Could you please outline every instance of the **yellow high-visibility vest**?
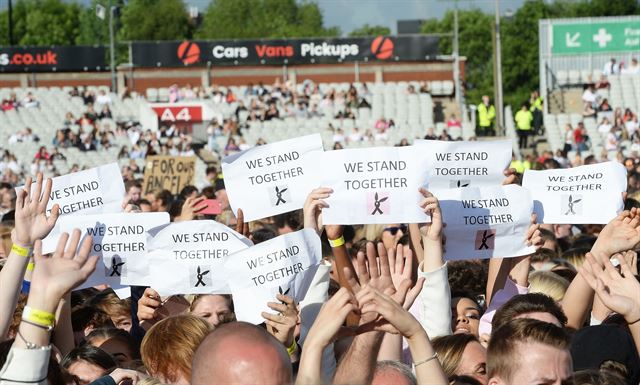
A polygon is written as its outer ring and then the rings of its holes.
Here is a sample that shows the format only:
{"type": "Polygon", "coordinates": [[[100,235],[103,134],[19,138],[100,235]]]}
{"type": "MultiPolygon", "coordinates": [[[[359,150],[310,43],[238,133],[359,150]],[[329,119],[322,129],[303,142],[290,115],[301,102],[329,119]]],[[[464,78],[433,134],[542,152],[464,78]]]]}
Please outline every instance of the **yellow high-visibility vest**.
{"type": "Polygon", "coordinates": [[[533,114],[528,110],[520,110],[516,113],[515,118],[515,120],[517,129],[522,130],[531,130],[531,124],[533,120],[533,114]]]}
{"type": "Polygon", "coordinates": [[[495,108],[492,104],[488,108],[483,103],[478,104],[478,109],[479,127],[487,127],[491,126],[491,124],[496,115],[495,108]]]}

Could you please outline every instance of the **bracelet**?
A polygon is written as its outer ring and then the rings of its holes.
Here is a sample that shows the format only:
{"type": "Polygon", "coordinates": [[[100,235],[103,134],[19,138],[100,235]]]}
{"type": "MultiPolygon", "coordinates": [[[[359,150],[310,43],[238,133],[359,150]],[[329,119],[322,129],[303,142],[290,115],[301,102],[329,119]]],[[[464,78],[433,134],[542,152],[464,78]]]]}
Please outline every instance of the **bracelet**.
{"type": "Polygon", "coordinates": [[[331,240],[331,239],[328,240],[330,245],[332,248],[336,248],[344,245],[345,243],[345,241],[344,236],[341,236],[341,237],[335,240],[331,240]]]}
{"type": "Polygon", "coordinates": [[[32,350],[37,349],[41,349],[43,350],[47,348],[48,347],[39,346],[33,343],[26,340],[21,333],[19,329],[18,328],[17,335],[25,344],[27,349],[32,350]]]}
{"type": "Polygon", "coordinates": [[[46,330],[47,332],[51,332],[54,328],[54,326],[52,325],[46,326],[35,323],[24,319],[21,321],[32,326],[40,328],[46,330]]]}
{"type": "Polygon", "coordinates": [[[52,327],[55,322],[55,314],[36,309],[34,309],[29,306],[25,306],[22,315],[22,319],[26,321],[40,325],[42,327],[52,327]]]}
{"type": "Polygon", "coordinates": [[[26,269],[28,271],[33,271],[35,267],[35,263],[33,262],[29,262],[26,269]]]}
{"type": "Polygon", "coordinates": [[[287,348],[287,352],[289,356],[291,356],[296,352],[297,348],[297,343],[294,339],[290,347],[287,348]]]}
{"type": "Polygon", "coordinates": [[[424,360],[416,362],[413,362],[414,367],[416,367],[422,364],[426,363],[435,359],[438,358],[438,355],[436,351],[432,356],[424,360]]]}
{"type": "Polygon", "coordinates": [[[31,257],[32,253],[32,249],[30,248],[26,248],[13,244],[11,250],[13,252],[20,256],[25,257],[31,257]]]}

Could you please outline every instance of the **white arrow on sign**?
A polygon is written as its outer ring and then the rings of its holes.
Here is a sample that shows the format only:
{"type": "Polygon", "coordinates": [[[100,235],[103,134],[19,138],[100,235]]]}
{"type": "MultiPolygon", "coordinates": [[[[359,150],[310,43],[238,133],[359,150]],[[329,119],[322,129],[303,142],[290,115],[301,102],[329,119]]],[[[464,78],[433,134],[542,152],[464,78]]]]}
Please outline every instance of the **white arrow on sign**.
{"type": "Polygon", "coordinates": [[[580,36],[580,32],[576,32],[576,33],[572,35],[568,31],[565,35],[566,46],[569,48],[576,48],[581,46],[581,44],[578,40],[580,36]]]}

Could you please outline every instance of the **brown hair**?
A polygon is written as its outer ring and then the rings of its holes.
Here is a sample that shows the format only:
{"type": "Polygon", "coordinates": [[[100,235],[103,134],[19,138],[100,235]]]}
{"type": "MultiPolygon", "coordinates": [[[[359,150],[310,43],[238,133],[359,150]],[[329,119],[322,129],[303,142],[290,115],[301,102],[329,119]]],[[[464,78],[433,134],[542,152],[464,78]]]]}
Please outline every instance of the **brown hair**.
{"type": "Polygon", "coordinates": [[[464,351],[467,345],[472,342],[479,342],[477,338],[470,334],[455,334],[451,335],[443,336],[434,339],[432,343],[434,349],[438,355],[438,358],[447,377],[450,378],[455,375],[458,367],[462,359],[464,351]]]}
{"type": "Polygon", "coordinates": [[[532,319],[524,319],[512,320],[499,328],[494,332],[488,346],[487,359],[487,374],[488,378],[499,377],[509,384],[514,373],[518,368],[520,361],[513,358],[518,356],[516,350],[520,344],[527,343],[538,343],[554,347],[559,349],[568,350],[570,343],[570,338],[565,330],[550,323],[532,319]]]}
{"type": "Polygon", "coordinates": [[[184,314],[166,318],[157,323],[149,329],[142,341],[141,348],[141,355],[144,365],[152,376],[156,377],[160,374],[164,378],[174,382],[180,373],[189,380],[191,373],[192,359],[198,346],[211,330],[211,326],[204,319],[192,315],[184,314]]]}
{"type": "Polygon", "coordinates": [[[111,317],[118,316],[131,316],[131,304],[130,299],[120,299],[113,291],[107,290],[97,294],[87,302],[88,304],[102,311],[111,317]]]}
{"type": "Polygon", "coordinates": [[[550,297],[541,293],[528,293],[514,296],[500,308],[496,312],[492,320],[492,330],[496,330],[508,322],[523,314],[538,312],[550,314],[557,318],[561,325],[566,325],[567,321],[567,317],[557,303],[550,297]]]}

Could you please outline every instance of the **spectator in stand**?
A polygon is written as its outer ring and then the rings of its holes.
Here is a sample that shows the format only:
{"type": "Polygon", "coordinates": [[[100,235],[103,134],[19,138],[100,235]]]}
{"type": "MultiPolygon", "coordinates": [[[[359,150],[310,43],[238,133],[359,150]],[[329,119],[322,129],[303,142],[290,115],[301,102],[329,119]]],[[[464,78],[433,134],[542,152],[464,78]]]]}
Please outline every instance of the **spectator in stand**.
{"type": "Polygon", "coordinates": [[[346,141],[345,135],[344,134],[344,130],[341,128],[337,128],[334,132],[332,139],[333,142],[335,143],[339,143],[343,145],[346,141]]]}
{"type": "Polygon", "coordinates": [[[518,137],[519,137],[519,149],[526,149],[528,146],[528,136],[530,135],[532,128],[533,116],[531,112],[526,104],[522,104],[521,108],[516,114],[514,119],[515,119],[518,137]]]}
{"type": "Polygon", "coordinates": [[[267,111],[265,112],[263,120],[267,121],[280,118],[280,113],[276,105],[276,103],[270,103],[267,111]]]}
{"type": "Polygon", "coordinates": [[[613,111],[613,110],[608,101],[608,99],[604,98],[601,104],[599,105],[598,110],[600,112],[609,112],[613,111]]]}
{"type": "Polygon", "coordinates": [[[181,100],[181,95],[179,87],[177,84],[174,84],[169,87],[169,102],[172,103],[176,103],[181,100]]]}
{"type": "Polygon", "coordinates": [[[228,139],[227,143],[224,150],[225,154],[225,156],[227,156],[240,151],[240,149],[235,140],[231,135],[228,139]]]}
{"type": "Polygon", "coordinates": [[[595,87],[596,90],[605,89],[609,89],[610,87],[610,83],[607,78],[607,76],[603,74],[604,75],[601,75],[599,80],[596,82],[595,87]]]}
{"type": "Polygon", "coordinates": [[[351,134],[347,137],[347,141],[348,143],[352,143],[361,142],[363,139],[363,137],[361,133],[360,132],[358,127],[353,127],[352,130],[351,134]]]}
{"type": "Polygon", "coordinates": [[[28,92],[24,99],[21,102],[21,106],[28,109],[29,108],[37,108],[39,107],[39,103],[31,92],[28,92]]]}
{"type": "Polygon", "coordinates": [[[583,122],[579,122],[577,126],[574,130],[574,139],[575,147],[577,151],[586,151],[588,148],[587,143],[589,139],[583,122]]]}
{"type": "Polygon", "coordinates": [[[437,138],[435,131],[433,127],[429,127],[425,136],[424,135],[424,139],[429,140],[436,140],[437,138]]]}
{"type": "Polygon", "coordinates": [[[47,151],[45,146],[41,146],[35,156],[34,159],[39,160],[48,160],[52,157],[51,156],[47,151]]]}
{"type": "Polygon", "coordinates": [[[109,104],[104,104],[102,107],[101,111],[98,115],[98,118],[101,119],[112,119],[112,113],[109,107],[109,104]]]}
{"type": "Polygon", "coordinates": [[[100,107],[109,106],[113,104],[113,101],[110,95],[105,92],[104,90],[99,90],[98,95],[95,100],[95,104],[100,107]]]}
{"type": "Polygon", "coordinates": [[[620,69],[615,58],[611,58],[609,62],[606,63],[603,69],[603,75],[616,75],[620,73],[620,69]]]}
{"type": "Polygon", "coordinates": [[[640,128],[637,115],[635,115],[630,119],[625,121],[624,126],[626,131],[629,138],[631,138],[637,133],[640,128]]]}
{"type": "Polygon", "coordinates": [[[95,101],[95,96],[94,92],[90,91],[86,86],[82,94],[83,102],[86,105],[93,104],[95,101]]]}
{"type": "Polygon", "coordinates": [[[585,88],[585,89],[582,95],[582,100],[585,106],[585,112],[589,110],[589,109],[594,110],[598,105],[598,96],[595,91],[595,87],[592,83],[585,88]]]}
{"type": "Polygon", "coordinates": [[[565,130],[564,139],[565,143],[564,144],[563,150],[565,153],[571,151],[575,148],[578,148],[575,144],[575,138],[574,131],[571,125],[572,124],[567,123],[565,126],[565,130]]]}
{"type": "Polygon", "coordinates": [[[95,144],[93,140],[93,136],[91,135],[87,135],[84,140],[83,139],[79,147],[80,151],[85,152],[92,151],[96,151],[97,149],[95,144]]]}
{"type": "Polygon", "coordinates": [[[598,126],[598,130],[603,136],[608,134],[611,130],[613,126],[609,121],[607,117],[603,117],[599,125],[598,126]]]}
{"type": "Polygon", "coordinates": [[[52,160],[65,160],[66,162],[66,158],[65,155],[59,152],[59,148],[56,146],[55,145],[52,149],[51,155],[50,158],[52,160]]]}
{"type": "Polygon", "coordinates": [[[621,74],[630,75],[640,75],[640,66],[637,58],[632,58],[631,60],[631,64],[626,68],[621,69],[621,74]]]}
{"type": "Polygon", "coordinates": [[[606,136],[605,149],[608,151],[614,151],[618,150],[620,142],[619,137],[618,135],[615,127],[611,127],[608,134],[606,136]]]}
{"type": "Polygon", "coordinates": [[[421,94],[424,93],[428,93],[430,92],[428,84],[426,81],[421,81],[419,85],[419,91],[421,94]]]}
{"type": "Polygon", "coordinates": [[[446,129],[443,129],[439,137],[438,136],[438,140],[445,141],[451,141],[453,140],[451,136],[448,133],[446,129]]]}
{"type": "Polygon", "coordinates": [[[452,113],[447,121],[447,128],[449,129],[456,128],[460,129],[462,127],[459,119],[457,119],[456,115],[453,113],[452,113]]]}
{"type": "Polygon", "coordinates": [[[396,144],[396,147],[401,147],[410,146],[410,144],[407,138],[402,138],[398,144],[396,144]]]}
{"type": "Polygon", "coordinates": [[[64,119],[63,124],[66,127],[68,127],[72,125],[75,125],[77,121],[74,116],[72,112],[67,112],[64,119]]]}

